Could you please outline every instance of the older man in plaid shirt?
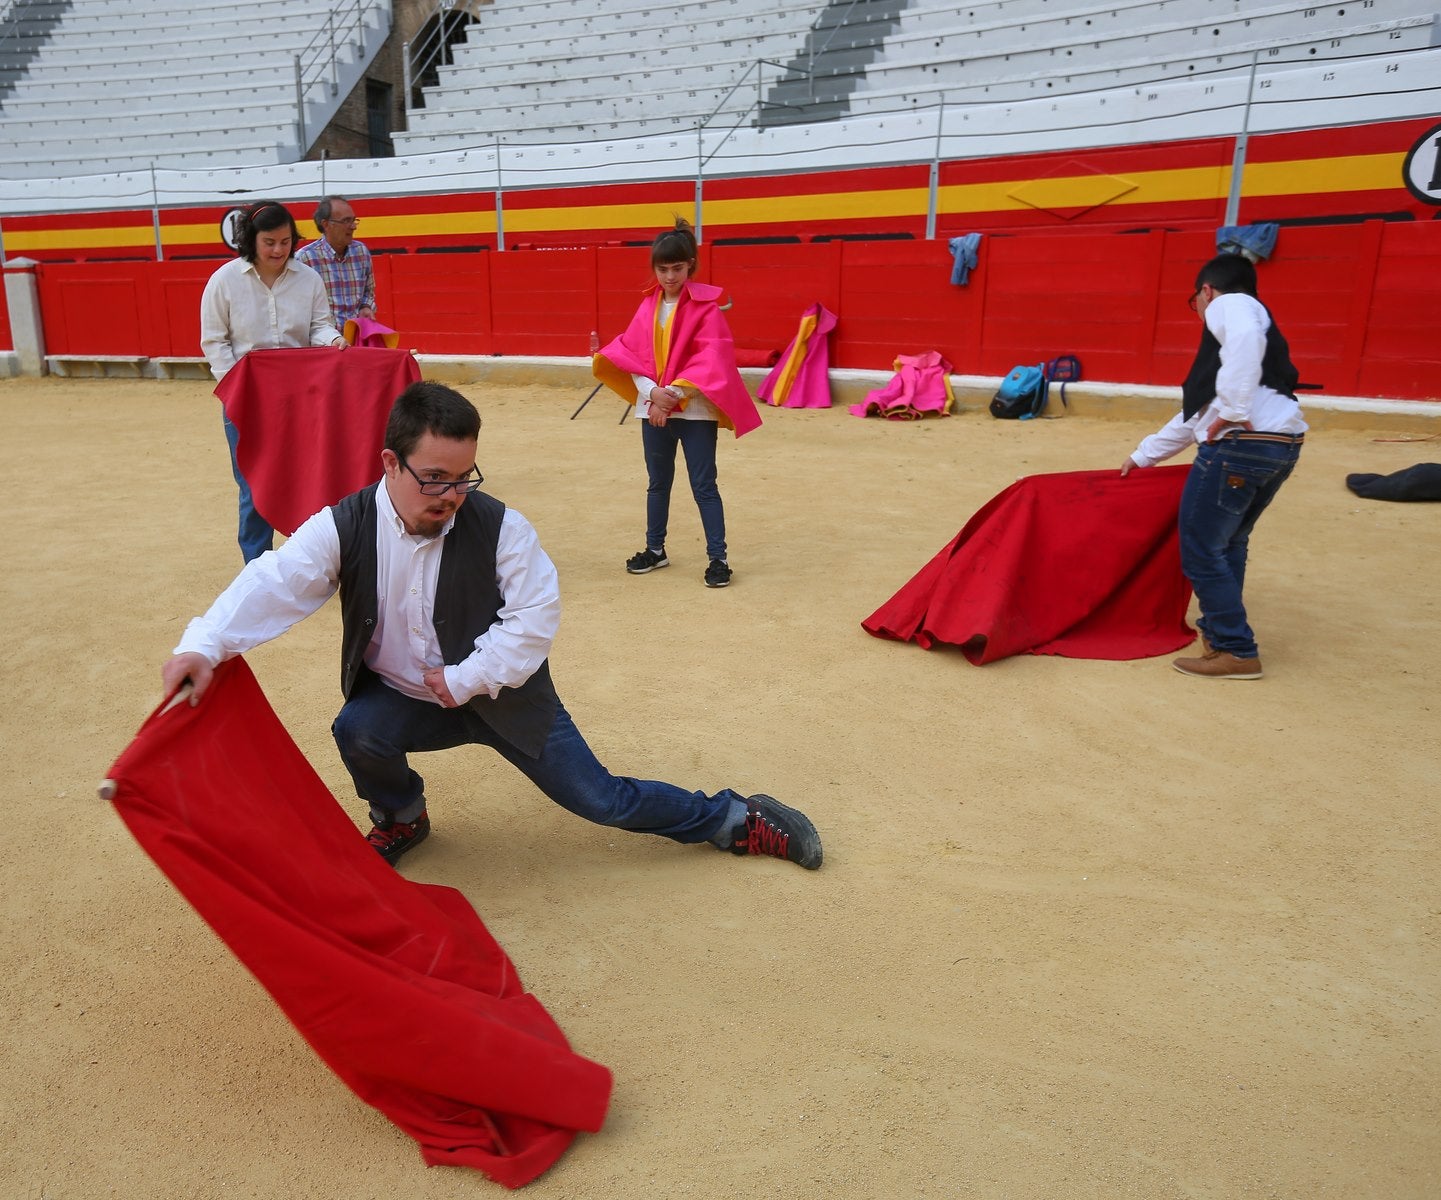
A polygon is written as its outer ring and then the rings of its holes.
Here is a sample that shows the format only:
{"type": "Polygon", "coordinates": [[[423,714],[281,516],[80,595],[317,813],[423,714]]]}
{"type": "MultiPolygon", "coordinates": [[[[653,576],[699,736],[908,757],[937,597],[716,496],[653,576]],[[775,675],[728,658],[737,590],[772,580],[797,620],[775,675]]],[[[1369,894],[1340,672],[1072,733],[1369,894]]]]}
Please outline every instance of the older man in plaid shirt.
{"type": "Polygon", "coordinates": [[[345,321],[362,317],[375,319],[375,286],[371,256],[367,247],[354,236],[358,220],[348,202],[340,196],[327,196],[319,203],[313,218],[322,237],[296,252],[296,258],[318,272],[325,282],[337,328],[344,330],[345,321]]]}

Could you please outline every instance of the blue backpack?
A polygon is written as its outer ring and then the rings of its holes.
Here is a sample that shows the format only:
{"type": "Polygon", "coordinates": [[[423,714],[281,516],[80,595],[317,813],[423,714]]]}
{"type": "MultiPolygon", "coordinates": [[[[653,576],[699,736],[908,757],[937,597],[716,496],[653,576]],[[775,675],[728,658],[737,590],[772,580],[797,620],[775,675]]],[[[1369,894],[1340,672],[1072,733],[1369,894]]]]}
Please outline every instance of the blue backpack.
{"type": "Polygon", "coordinates": [[[1048,391],[1048,382],[1045,364],[1016,366],[1002,381],[999,388],[989,406],[992,416],[1001,419],[1029,419],[1038,415],[1045,407],[1048,391]]]}
{"type": "Polygon", "coordinates": [[[1081,379],[1081,368],[1078,358],[1067,355],[1033,366],[1022,365],[1014,368],[1003,380],[989,407],[990,414],[1001,419],[1032,419],[1040,416],[1047,404],[1050,383],[1060,382],[1060,395],[1063,405],[1068,405],[1065,394],[1066,383],[1081,379]]]}

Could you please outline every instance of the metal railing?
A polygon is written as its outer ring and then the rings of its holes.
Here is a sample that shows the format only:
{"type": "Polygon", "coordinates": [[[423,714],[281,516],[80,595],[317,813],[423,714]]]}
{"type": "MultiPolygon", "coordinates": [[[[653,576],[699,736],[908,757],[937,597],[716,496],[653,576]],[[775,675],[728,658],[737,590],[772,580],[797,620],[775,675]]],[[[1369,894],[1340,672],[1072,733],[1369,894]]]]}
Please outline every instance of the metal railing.
{"type": "Polygon", "coordinates": [[[402,56],[405,103],[407,110],[424,106],[423,95],[417,99],[416,93],[427,76],[440,65],[450,65],[453,59],[450,51],[458,33],[477,18],[473,8],[474,0],[438,0],[435,9],[422,27],[419,39],[404,44],[402,56]]]}
{"type": "Polygon", "coordinates": [[[327,14],[325,23],[300,50],[293,54],[299,140],[302,152],[308,143],[305,112],[307,102],[317,90],[323,90],[328,99],[338,95],[340,83],[340,60],[342,52],[352,48],[358,54],[364,45],[366,20],[373,11],[380,13],[383,24],[390,6],[383,0],[344,0],[327,14]]]}

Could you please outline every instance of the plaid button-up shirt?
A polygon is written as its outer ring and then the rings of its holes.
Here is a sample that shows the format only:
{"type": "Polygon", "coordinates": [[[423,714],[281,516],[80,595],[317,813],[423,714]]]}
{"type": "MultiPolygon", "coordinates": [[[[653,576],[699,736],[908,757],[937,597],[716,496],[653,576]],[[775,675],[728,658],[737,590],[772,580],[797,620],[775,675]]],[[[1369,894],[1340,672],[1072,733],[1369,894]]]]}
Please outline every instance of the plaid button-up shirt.
{"type": "Polygon", "coordinates": [[[375,288],[371,254],[361,241],[352,241],[344,258],[340,258],[325,239],[321,238],[305,246],[296,253],[295,257],[318,272],[324,281],[338,328],[343,328],[345,320],[356,318],[363,307],[375,308],[375,288]]]}

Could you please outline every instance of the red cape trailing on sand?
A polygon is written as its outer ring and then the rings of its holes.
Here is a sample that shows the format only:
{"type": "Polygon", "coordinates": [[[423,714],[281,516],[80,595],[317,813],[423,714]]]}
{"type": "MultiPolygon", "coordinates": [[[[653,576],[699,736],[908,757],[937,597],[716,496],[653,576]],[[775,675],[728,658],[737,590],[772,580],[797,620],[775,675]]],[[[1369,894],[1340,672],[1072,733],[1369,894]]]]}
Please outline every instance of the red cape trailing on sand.
{"type": "Polygon", "coordinates": [[[665,331],[656,327],[656,309],[661,293],[658,285],[653,285],[622,334],[603,347],[593,359],[593,375],[632,405],[638,396],[632,374],[654,379],[661,387],[674,383],[694,386],[721,412],[721,424],[734,430],[738,437],[760,426],[761,417],[737,370],[732,335],[717,303],[724,290],[711,285],[687,281],[665,331]]]}
{"type": "Polygon", "coordinates": [[[612,1088],[609,1070],[570,1051],[565,1037],[537,1000],[525,992],[514,968],[461,893],[451,888],[410,882],[385,863],[365,841],[282,728],[243,659],[222,664],[202,704],[177,703],[153,713],[110,771],[116,809],[143,848],[271,995],[318,1054],[352,1090],[419,1142],[426,1163],[474,1167],[507,1187],[520,1187],[553,1165],[580,1130],[599,1130],[612,1088]]]}
{"type": "Polygon", "coordinates": [[[419,367],[409,351],[354,346],[342,352],[320,348],[251,350],[214,389],[239,432],[236,461],[250,486],[257,511],[278,531],[288,536],[314,513],[378,478],[385,425],[395,398],[410,384],[421,379],[419,367]]]}
{"type": "Polygon", "coordinates": [[[1185,621],[1191,590],[1180,568],[1176,515],[1189,466],[1136,469],[1123,478],[1117,469],[1024,477],[983,506],[948,545],[861,626],[874,636],[914,641],[926,649],[939,642],[958,645],[968,660],[979,665],[1021,652],[1098,659],[1132,659],[1169,653],[1190,643],[1196,635],[1185,621]]]}
{"type": "Polygon", "coordinates": [[[793,408],[829,408],[832,402],[829,380],[829,336],[837,324],[837,317],[817,302],[810,306],[802,316],[797,333],[777,364],[760,386],[757,393],[759,399],[772,405],[793,408]]]}

